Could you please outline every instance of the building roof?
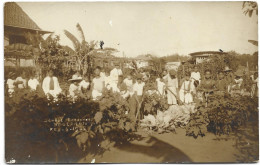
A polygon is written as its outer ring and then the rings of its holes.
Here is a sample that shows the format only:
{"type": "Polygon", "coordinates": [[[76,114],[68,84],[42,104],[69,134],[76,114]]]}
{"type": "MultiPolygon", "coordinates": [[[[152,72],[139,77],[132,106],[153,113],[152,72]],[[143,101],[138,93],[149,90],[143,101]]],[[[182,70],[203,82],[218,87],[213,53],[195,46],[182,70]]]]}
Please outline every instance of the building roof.
{"type": "Polygon", "coordinates": [[[191,56],[206,56],[218,54],[228,54],[226,52],[214,51],[199,51],[201,52],[196,52],[188,54],[191,56]]]}
{"type": "Polygon", "coordinates": [[[152,59],[152,55],[148,54],[146,55],[140,55],[133,59],[139,60],[148,61],[152,59]]]}
{"type": "MultiPolygon", "coordinates": [[[[4,24],[5,26],[9,26],[13,27],[20,28],[28,29],[38,31],[42,31],[40,28],[31,18],[27,15],[17,3],[13,2],[6,2],[4,8],[4,24]]],[[[43,31],[44,32],[48,33],[48,31],[43,31]]]]}

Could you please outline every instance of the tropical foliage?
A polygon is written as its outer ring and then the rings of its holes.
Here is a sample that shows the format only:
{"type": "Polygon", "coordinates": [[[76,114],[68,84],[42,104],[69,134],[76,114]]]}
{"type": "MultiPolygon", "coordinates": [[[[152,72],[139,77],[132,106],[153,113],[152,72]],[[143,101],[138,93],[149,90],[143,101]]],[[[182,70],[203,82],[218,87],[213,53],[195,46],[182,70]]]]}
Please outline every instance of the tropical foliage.
{"type": "Polygon", "coordinates": [[[45,161],[50,162],[60,162],[58,157],[62,157],[68,152],[74,149],[76,144],[83,153],[88,154],[86,153],[100,154],[112,144],[117,144],[137,138],[139,137],[131,132],[135,129],[135,122],[124,112],[128,111],[128,105],[121,96],[113,94],[109,91],[106,92],[102,98],[100,98],[99,103],[90,100],[86,97],[80,97],[76,100],[72,100],[63,95],[60,95],[58,101],[51,100],[48,100],[41,90],[34,92],[25,89],[23,90],[17,90],[14,96],[10,98],[6,93],[5,111],[6,121],[6,134],[7,144],[9,144],[6,149],[7,160],[14,158],[20,163],[45,161]],[[33,150],[38,148],[47,151],[46,155],[38,154],[40,153],[33,150]]]}
{"type": "Polygon", "coordinates": [[[211,132],[217,135],[225,134],[229,134],[239,129],[240,127],[245,125],[247,121],[257,121],[258,111],[258,107],[257,99],[244,96],[242,97],[232,97],[228,95],[223,96],[215,94],[215,95],[211,97],[211,101],[209,103],[207,107],[205,107],[205,104],[201,104],[197,105],[197,112],[191,114],[190,122],[187,126],[186,130],[187,135],[192,136],[196,138],[199,136],[204,136],[207,132],[211,132]]]}

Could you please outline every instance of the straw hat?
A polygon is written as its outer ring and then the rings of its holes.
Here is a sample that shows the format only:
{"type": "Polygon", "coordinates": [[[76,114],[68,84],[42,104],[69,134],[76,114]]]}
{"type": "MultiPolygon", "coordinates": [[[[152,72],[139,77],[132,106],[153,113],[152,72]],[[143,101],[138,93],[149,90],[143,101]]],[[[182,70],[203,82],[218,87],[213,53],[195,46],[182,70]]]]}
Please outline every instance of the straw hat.
{"type": "Polygon", "coordinates": [[[174,70],[170,70],[169,73],[171,75],[176,75],[177,72],[174,70]]]}
{"type": "Polygon", "coordinates": [[[243,71],[241,70],[237,70],[235,73],[236,76],[242,77],[243,75],[243,71]]]}
{"type": "Polygon", "coordinates": [[[224,70],[224,72],[232,71],[232,69],[230,69],[227,65],[224,70]]]}
{"type": "Polygon", "coordinates": [[[71,80],[70,78],[68,81],[78,81],[82,80],[82,77],[80,77],[77,75],[73,75],[71,80]]]}

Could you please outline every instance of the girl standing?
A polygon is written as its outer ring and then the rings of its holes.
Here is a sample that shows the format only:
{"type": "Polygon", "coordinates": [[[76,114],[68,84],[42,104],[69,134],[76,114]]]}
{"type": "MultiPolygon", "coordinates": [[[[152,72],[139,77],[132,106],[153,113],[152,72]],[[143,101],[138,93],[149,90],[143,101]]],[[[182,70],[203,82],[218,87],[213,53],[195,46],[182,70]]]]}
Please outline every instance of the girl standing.
{"type": "Polygon", "coordinates": [[[98,98],[98,97],[102,96],[102,93],[104,89],[105,85],[104,78],[100,76],[100,72],[101,68],[99,66],[97,67],[96,67],[94,71],[95,77],[93,78],[91,87],[92,95],[93,100],[97,100],[98,98]]]}
{"type": "Polygon", "coordinates": [[[192,82],[192,80],[190,80],[190,75],[191,74],[187,73],[185,74],[185,78],[181,86],[179,96],[180,94],[180,99],[183,103],[188,104],[193,102],[193,97],[194,85],[192,82]]]}

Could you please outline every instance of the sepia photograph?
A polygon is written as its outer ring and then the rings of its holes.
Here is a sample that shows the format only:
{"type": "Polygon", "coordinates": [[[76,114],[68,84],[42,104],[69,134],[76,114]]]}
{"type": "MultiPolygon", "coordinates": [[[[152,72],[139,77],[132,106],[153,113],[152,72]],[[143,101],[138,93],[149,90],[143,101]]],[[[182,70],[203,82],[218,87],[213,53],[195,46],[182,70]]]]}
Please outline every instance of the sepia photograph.
{"type": "Polygon", "coordinates": [[[248,1],[215,1],[141,2],[31,2],[4,2],[3,7],[3,24],[4,38],[3,42],[4,84],[4,148],[5,162],[9,164],[18,163],[49,163],[53,164],[62,163],[254,163],[259,161],[258,84],[258,2],[248,1]]]}

